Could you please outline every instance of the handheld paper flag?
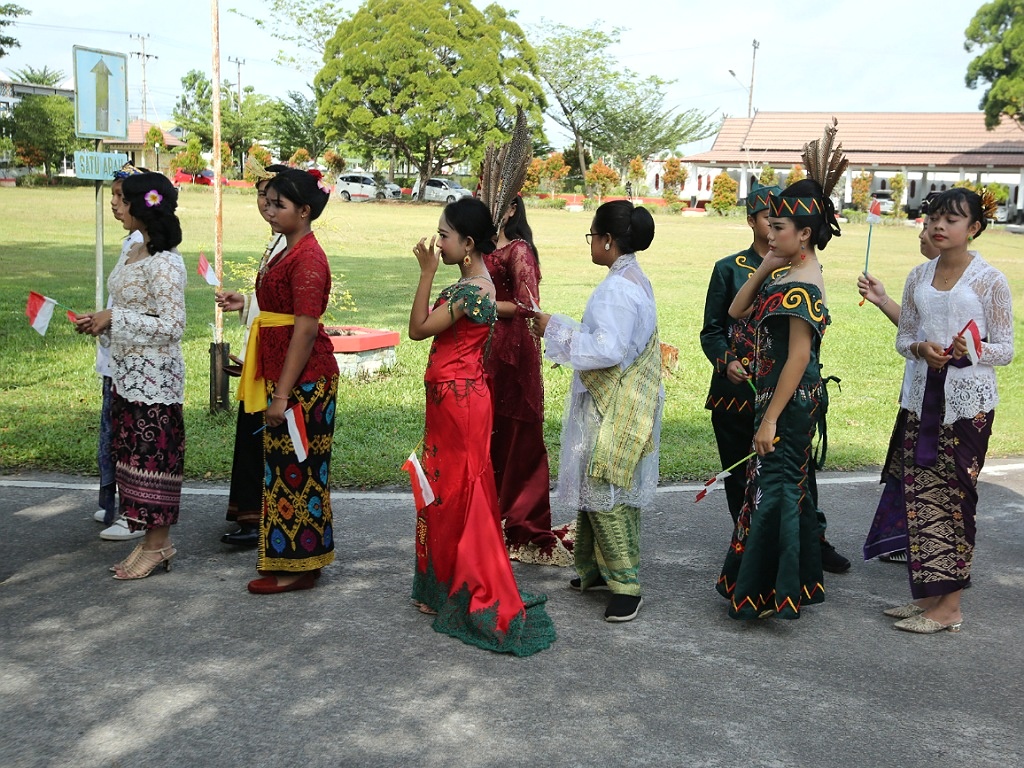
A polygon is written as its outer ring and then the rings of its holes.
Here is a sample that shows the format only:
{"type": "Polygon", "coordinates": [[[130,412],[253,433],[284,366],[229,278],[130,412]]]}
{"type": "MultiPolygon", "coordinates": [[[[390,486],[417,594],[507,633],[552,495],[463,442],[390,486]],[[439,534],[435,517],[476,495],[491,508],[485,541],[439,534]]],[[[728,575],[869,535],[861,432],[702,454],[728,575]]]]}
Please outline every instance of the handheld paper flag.
{"type": "Polygon", "coordinates": [[[722,471],[705,482],[705,486],[696,496],[695,503],[702,500],[713,491],[719,489],[718,481],[721,480],[723,481],[727,478],[731,476],[731,472],[727,471],[722,471]]]}
{"type": "Polygon", "coordinates": [[[409,473],[415,504],[418,512],[434,502],[435,496],[414,450],[401,468],[409,473]]]}
{"type": "Polygon", "coordinates": [[[974,320],[970,320],[965,327],[961,334],[967,340],[967,356],[971,361],[972,365],[976,364],[980,361],[982,353],[982,344],[980,330],[974,320]]]}
{"type": "Polygon", "coordinates": [[[285,410],[285,421],[287,425],[290,439],[291,438],[298,461],[301,462],[305,461],[308,455],[309,442],[306,435],[301,403],[285,410]]]}
{"type": "Polygon", "coordinates": [[[870,204],[868,210],[867,220],[869,224],[881,223],[882,217],[881,206],[878,199],[873,199],[870,204]]]}
{"type": "Polygon", "coordinates": [[[30,290],[25,312],[29,319],[31,327],[41,335],[45,335],[57,303],[54,299],[42,295],[30,290]]]}
{"type": "Polygon", "coordinates": [[[216,287],[221,284],[217,278],[215,269],[208,261],[204,253],[200,253],[197,272],[208,284],[216,287]]]}

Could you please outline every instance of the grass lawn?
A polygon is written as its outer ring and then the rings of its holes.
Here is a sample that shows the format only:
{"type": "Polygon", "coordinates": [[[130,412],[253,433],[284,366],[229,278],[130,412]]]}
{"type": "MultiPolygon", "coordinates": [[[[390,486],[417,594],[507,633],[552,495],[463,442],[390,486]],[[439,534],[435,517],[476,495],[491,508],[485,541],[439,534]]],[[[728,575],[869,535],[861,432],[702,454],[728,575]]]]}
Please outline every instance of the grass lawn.
{"type": "MultiPolygon", "coordinates": [[[[77,336],[62,315],[56,315],[45,338],[31,330],[23,313],[28,290],[36,290],[83,312],[90,308],[94,297],[94,195],[92,189],[0,189],[0,206],[5,224],[0,263],[0,471],[32,468],[94,475],[100,386],[93,371],[94,353],[91,339],[77,336]]],[[[356,204],[334,200],[315,227],[336,276],[342,274],[358,305],[357,312],[329,318],[333,322],[401,330],[397,368],[376,380],[343,381],[339,393],[333,476],[337,486],[364,487],[406,482],[399,467],[421,438],[423,406],[422,378],[429,342],[410,342],[406,335],[408,310],[419,273],[411,246],[434,231],[441,208],[404,203],[356,204]]],[[[655,244],[640,258],[656,289],[662,340],[680,347],[679,369],[665,380],[667,399],[661,447],[661,472],[664,481],[701,478],[717,467],[717,453],[704,404],[711,368],[698,347],[705,292],[712,261],[748,246],[751,234],[742,219],[657,216],[655,244]]],[[[896,412],[904,361],[893,351],[894,327],[872,306],[857,307],[856,276],[863,267],[868,225],[845,225],[843,235],[822,254],[832,323],[823,343],[824,372],[842,378],[842,386],[830,388],[828,469],[848,469],[880,464],[896,412]]],[[[185,405],[188,441],[186,471],[190,478],[224,479],[230,472],[235,412],[209,412],[209,354],[214,316],[213,291],[194,272],[200,249],[212,259],[213,223],[211,189],[184,189],[178,206],[185,236],[181,249],[189,274],[185,352],[188,373],[185,405]]],[[[584,238],[591,214],[532,209],[529,214],[541,255],[543,308],[579,317],[590,292],[605,272],[591,263],[584,238]]],[[[270,231],[257,214],[252,192],[227,190],[224,199],[224,260],[244,262],[261,254],[270,231]]],[[[898,301],[906,274],[920,260],[916,230],[905,225],[875,226],[870,267],[898,301]]],[[[994,457],[1024,453],[1024,387],[1017,362],[999,370],[1000,403],[989,455],[994,457]]],[[[1018,312],[1017,339],[1024,309],[1024,239],[999,230],[985,232],[977,244],[984,257],[1008,276],[1018,312]]],[[[546,437],[556,470],[562,407],[572,371],[546,367],[546,437]]],[[[106,210],[105,229],[106,271],[114,264],[123,232],[106,210]]],[[[234,315],[225,318],[225,339],[237,350],[242,337],[234,315]]],[[[441,268],[433,293],[458,276],[456,270],[441,268]]]]}

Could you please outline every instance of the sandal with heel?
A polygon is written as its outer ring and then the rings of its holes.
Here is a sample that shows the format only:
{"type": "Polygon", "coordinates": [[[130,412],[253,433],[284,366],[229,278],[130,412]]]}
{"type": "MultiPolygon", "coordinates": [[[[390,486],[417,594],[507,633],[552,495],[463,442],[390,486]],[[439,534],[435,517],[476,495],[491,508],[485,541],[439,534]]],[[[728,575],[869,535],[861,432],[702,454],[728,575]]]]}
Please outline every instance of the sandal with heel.
{"type": "Polygon", "coordinates": [[[170,571],[173,558],[178,554],[173,545],[169,544],[163,548],[152,550],[140,549],[138,556],[131,560],[131,562],[125,561],[125,567],[119,567],[112,578],[118,580],[134,580],[146,578],[159,566],[163,564],[165,571],[170,571]]]}
{"type": "Polygon", "coordinates": [[[109,572],[115,573],[119,570],[127,570],[141,555],[144,550],[144,544],[140,541],[127,557],[123,560],[108,567],[109,572]]]}

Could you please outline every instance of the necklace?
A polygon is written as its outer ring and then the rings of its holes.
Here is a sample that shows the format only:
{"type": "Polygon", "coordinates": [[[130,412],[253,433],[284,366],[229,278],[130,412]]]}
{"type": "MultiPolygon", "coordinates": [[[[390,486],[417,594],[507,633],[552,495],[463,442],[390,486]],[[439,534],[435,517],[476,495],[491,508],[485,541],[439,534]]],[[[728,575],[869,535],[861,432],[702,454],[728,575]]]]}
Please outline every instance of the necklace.
{"type": "Polygon", "coordinates": [[[489,273],[485,272],[480,274],[474,275],[468,275],[460,277],[458,281],[460,283],[464,283],[477,278],[484,279],[489,282],[493,282],[492,278],[490,277],[489,273]]]}

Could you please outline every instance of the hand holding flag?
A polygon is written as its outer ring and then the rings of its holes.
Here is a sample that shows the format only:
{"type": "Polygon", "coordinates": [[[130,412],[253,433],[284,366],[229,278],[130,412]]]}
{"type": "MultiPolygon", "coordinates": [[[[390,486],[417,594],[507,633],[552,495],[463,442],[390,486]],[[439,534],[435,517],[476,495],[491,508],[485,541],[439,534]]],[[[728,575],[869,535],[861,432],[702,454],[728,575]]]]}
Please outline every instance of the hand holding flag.
{"type": "Polygon", "coordinates": [[[952,355],[958,357],[954,353],[956,345],[956,340],[961,338],[965,340],[966,349],[961,356],[967,357],[972,365],[976,364],[980,361],[982,354],[982,343],[980,330],[973,318],[965,326],[959,334],[955,337],[953,342],[944,352],[945,355],[952,355]]]}
{"type": "Polygon", "coordinates": [[[197,273],[210,285],[216,287],[220,287],[220,282],[217,277],[215,269],[207,260],[205,253],[200,252],[197,273]]]}
{"type": "MultiPolygon", "coordinates": [[[[882,219],[880,202],[877,198],[873,198],[869,206],[867,220],[869,224],[869,230],[865,260],[864,275],[868,275],[871,238],[874,223],[880,223],[882,219]]],[[[866,300],[866,296],[859,302],[858,306],[863,306],[866,300]]]]}

